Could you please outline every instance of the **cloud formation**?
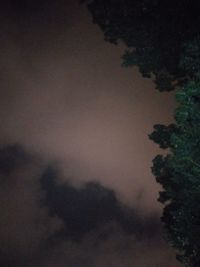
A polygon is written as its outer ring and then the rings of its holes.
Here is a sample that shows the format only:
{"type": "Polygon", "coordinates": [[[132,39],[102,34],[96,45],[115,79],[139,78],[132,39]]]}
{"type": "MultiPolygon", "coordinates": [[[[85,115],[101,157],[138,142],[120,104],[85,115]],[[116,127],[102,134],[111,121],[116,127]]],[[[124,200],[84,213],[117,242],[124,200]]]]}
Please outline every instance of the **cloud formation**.
{"type": "Polygon", "coordinates": [[[43,194],[39,184],[39,178],[42,170],[41,165],[35,158],[28,154],[18,145],[1,147],[0,154],[0,181],[1,185],[0,190],[0,212],[1,216],[0,225],[1,254],[12,262],[18,259],[21,261],[32,258],[37,253],[47,240],[62,224],[60,220],[55,217],[51,219],[48,215],[48,209],[40,204],[43,194]]]}
{"type": "Polygon", "coordinates": [[[0,265],[8,267],[91,267],[110,266],[121,267],[144,266],[173,267],[178,266],[174,260],[174,256],[161,239],[162,234],[159,222],[159,207],[156,201],[158,188],[150,172],[151,160],[158,150],[146,137],[151,130],[154,123],[171,121],[171,114],[174,104],[171,95],[161,95],[154,90],[152,81],[142,80],[136,69],[121,69],[121,56],[124,46],[114,47],[104,42],[102,33],[94,26],[86,10],[73,0],[45,1],[18,1],[10,0],[1,5],[1,32],[0,55],[1,59],[0,138],[0,265]]]}
{"type": "Polygon", "coordinates": [[[53,166],[46,166],[38,156],[26,152],[20,145],[12,145],[0,148],[0,172],[1,176],[0,205],[1,220],[0,225],[0,262],[2,266],[42,266],[61,266],[77,267],[119,266],[128,267],[137,264],[142,267],[148,262],[150,267],[156,264],[163,267],[168,266],[174,266],[174,260],[167,260],[171,252],[167,250],[165,245],[161,238],[161,229],[158,216],[143,217],[134,210],[118,201],[114,191],[94,182],[90,182],[79,188],[75,187],[68,182],[61,184],[58,178],[60,171],[53,166]],[[158,255],[152,260],[153,254],[158,255]]]}
{"type": "Polygon", "coordinates": [[[122,45],[115,47],[103,41],[103,34],[92,23],[90,16],[84,8],[79,6],[78,1],[50,1],[48,5],[46,0],[39,9],[37,3],[29,5],[22,1],[20,6],[16,3],[2,12],[2,40],[0,46],[2,84],[1,85],[0,112],[1,116],[0,132],[0,143],[19,143],[51,160],[57,160],[63,163],[63,170],[68,162],[66,173],[70,175],[75,183],[86,182],[95,179],[104,185],[115,189],[119,197],[130,204],[134,202],[138,209],[145,208],[146,210],[159,209],[156,199],[158,187],[150,171],[151,160],[158,151],[155,145],[148,140],[147,136],[152,130],[154,123],[170,122],[174,104],[171,94],[162,95],[154,89],[152,81],[141,79],[140,75],[136,69],[122,69],[120,56],[124,48],[122,45]],[[27,9],[27,13],[23,11],[27,9]]]}

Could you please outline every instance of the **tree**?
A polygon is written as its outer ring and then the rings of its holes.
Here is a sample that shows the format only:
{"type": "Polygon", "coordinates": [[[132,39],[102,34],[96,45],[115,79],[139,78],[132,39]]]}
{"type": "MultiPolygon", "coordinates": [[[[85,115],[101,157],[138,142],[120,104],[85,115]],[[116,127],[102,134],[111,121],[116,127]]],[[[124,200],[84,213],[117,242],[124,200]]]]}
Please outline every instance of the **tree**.
{"type": "Polygon", "coordinates": [[[158,155],[154,158],[153,163],[152,171],[156,178],[157,182],[161,184],[163,188],[158,199],[161,203],[165,204],[162,218],[166,231],[166,237],[171,246],[175,247],[177,251],[177,259],[189,267],[195,267],[200,266],[200,208],[199,204],[200,200],[200,100],[200,83],[197,75],[194,72],[192,76],[197,78],[190,81],[181,88],[176,91],[176,98],[178,106],[175,112],[175,118],[176,124],[167,126],[159,125],[154,126],[155,131],[149,135],[152,140],[159,144],[161,148],[168,148],[169,154],[166,156],[158,155]]]}
{"type": "MultiPolygon", "coordinates": [[[[161,183],[164,189],[164,194],[167,194],[168,198],[164,200],[165,206],[162,218],[166,228],[168,240],[179,252],[177,258],[187,266],[195,267],[200,266],[200,208],[199,204],[200,200],[200,122],[200,107],[199,102],[196,101],[196,97],[200,95],[200,83],[196,81],[192,81],[187,83],[184,87],[178,90],[176,94],[179,105],[176,111],[175,116],[179,131],[171,135],[170,144],[170,154],[166,163],[164,166],[167,170],[168,176],[163,183],[161,179],[161,183]]],[[[154,162],[154,168],[156,166],[154,162]]]]}
{"type": "Polygon", "coordinates": [[[154,125],[154,131],[150,134],[149,135],[149,139],[153,140],[155,143],[159,144],[159,147],[163,149],[169,148],[170,146],[170,141],[172,133],[177,132],[178,132],[178,129],[176,125],[174,124],[170,124],[167,126],[159,124],[155,124],[157,125],[154,125]]]}
{"type": "Polygon", "coordinates": [[[171,246],[177,250],[177,259],[188,267],[200,267],[200,261],[200,148],[200,18],[198,10],[198,1],[183,0],[176,2],[169,0],[93,0],[88,2],[88,7],[93,17],[93,21],[99,25],[103,31],[106,40],[116,44],[121,41],[128,47],[123,56],[123,66],[130,66],[136,65],[144,77],[155,77],[156,88],[162,91],[168,91],[176,89],[176,98],[178,106],[174,116],[175,123],[167,126],[159,124],[154,125],[154,131],[148,137],[157,143],[162,148],[168,151],[167,156],[157,155],[153,161],[152,171],[158,183],[162,185],[163,189],[159,194],[158,201],[164,204],[162,219],[166,230],[166,238],[171,246]]]}
{"type": "Polygon", "coordinates": [[[187,73],[184,69],[179,68],[180,58],[184,49],[183,44],[191,40],[199,34],[200,28],[200,18],[198,10],[198,1],[194,0],[193,1],[185,0],[179,1],[175,3],[173,0],[99,0],[86,1],[83,2],[89,2],[88,7],[93,17],[93,22],[99,25],[103,31],[106,40],[116,44],[121,41],[125,43],[127,48],[123,56],[123,65],[128,66],[137,65],[144,77],[150,77],[154,74],[157,87],[160,91],[169,91],[174,89],[174,85],[183,81],[187,73]]]}

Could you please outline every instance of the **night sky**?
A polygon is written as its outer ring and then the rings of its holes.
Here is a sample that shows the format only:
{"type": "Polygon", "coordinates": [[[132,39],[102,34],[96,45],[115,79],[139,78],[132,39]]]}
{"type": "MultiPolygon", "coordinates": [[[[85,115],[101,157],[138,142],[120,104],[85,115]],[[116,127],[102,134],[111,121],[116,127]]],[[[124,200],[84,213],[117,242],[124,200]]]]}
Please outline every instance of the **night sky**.
{"type": "Polygon", "coordinates": [[[148,139],[148,135],[153,129],[154,124],[171,122],[175,105],[172,93],[161,93],[155,90],[153,81],[142,78],[137,68],[123,68],[121,57],[125,48],[123,44],[116,46],[104,41],[103,34],[98,27],[93,24],[91,16],[85,6],[74,0],[42,1],[7,1],[1,6],[0,17],[0,56],[1,60],[0,71],[1,78],[0,99],[0,266],[5,267],[160,267],[178,267],[174,253],[162,239],[163,235],[159,220],[162,208],[157,201],[159,187],[151,173],[152,158],[159,152],[159,148],[148,139]]]}

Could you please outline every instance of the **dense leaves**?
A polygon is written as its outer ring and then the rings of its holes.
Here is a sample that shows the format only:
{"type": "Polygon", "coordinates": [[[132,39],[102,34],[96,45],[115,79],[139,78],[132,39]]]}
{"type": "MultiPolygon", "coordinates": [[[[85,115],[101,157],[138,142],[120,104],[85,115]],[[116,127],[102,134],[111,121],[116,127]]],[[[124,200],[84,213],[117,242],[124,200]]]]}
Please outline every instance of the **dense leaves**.
{"type": "MultiPolygon", "coordinates": [[[[166,157],[159,155],[154,160],[152,170],[157,180],[162,186],[164,190],[160,194],[159,201],[165,204],[162,220],[165,225],[168,242],[178,250],[178,254],[177,258],[183,262],[187,266],[195,267],[200,266],[200,189],[200,113],[200,103],[196,101],[196,97],[200,94],[200,83],[192,81],[188,83],[182,88],[178,90],[176,94],[179,105],[175,113],[178,130],[171,133],[170,144],[169,143],[170,152],[166,157]]],[[[161,138],[165,138],[161,131],[161,138]]],[[[167,141],[169,141],[169,136],[167,136],[167,141]]]]}
{"type": "Polygon", "coordinates": [[[157,182],[161,184],[163,189],[159,194],[158,200],[165,205],[162,218],[166,231],[166,237],[170,245],[176,248],[178,260],[188,267],[200,267],[200,261],[200,140],[200,18],[198,8],[198,1],[183,0],[175,2],[171,0],[93,0],[88,3],[89,10],[92,14],[94,23],[98,24],[104,32],[105,39],[115,44],[121,41],[128,47],[123,56],[123,66],[137,66],[144,77],[155,77],[156,88],[162,91],[168,91],[176,89],[176,96],[177,106],[174,116],[174,123],[167,126],[159,124],[154,125],[154,131],[148,137],[158,144],[160,148],[167,149],[167,155],[157,155],[153,161],[152,171],[156,178],[157,182]]]}
{"type": "Polygon", "coordinates": [[[154,125],[154,132],[152,132],[149,136],[149,138],[155,142],[155,143],[159,144],[160,148],[164,149],[169,148],[171,143],[170,142],[171,137],[172,133],[177,132],[178,132],[178,129],[176,125],[175,124],[171,124],[167,126],[159,124],[155,124],[157,125],[154,125]]]}
{"type": "MultiPolygon", "coordinates": [[[[120,41],[124,42],[127,46],[127,50],[123,57],[123,65],[128,66],[137,65],[144,77],[150,77],[154,75],[157,87],[161,91],[169,91],[173,89],[175,84],[182,81],[187,74],[187,67],[179,68],[180,59],[185,50],[185,44],[190,41],[199,34],[200,26],[200,18],[198,10],[198,1],[194,0],[193,1],[185,0],[175,2],[172,0],[94,0],[90,1],[86,1],[93,17],[93,21],[99,25],[103,31],[106,40],[116,44],[120,41]]],[[[187,49],[190,58],[193,53],[188,46],[187,49]]],[[[184,61],[181,65],[185,66],[184,61]]]]}

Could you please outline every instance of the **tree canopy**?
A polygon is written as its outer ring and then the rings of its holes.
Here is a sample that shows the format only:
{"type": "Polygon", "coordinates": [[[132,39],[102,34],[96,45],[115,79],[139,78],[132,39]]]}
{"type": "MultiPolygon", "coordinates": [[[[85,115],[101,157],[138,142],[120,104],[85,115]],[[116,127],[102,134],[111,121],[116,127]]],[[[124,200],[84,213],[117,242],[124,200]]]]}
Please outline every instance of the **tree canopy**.
{"type": "Polygon", "coordinates": [[[166,238],[171,246],[177,250],[177,259],[188,267],[200,267],[200,261],[200,148],[200,19],[197,1],[184,0],[175,2],[171,0],[87,0],[89,9],[93,17],[93,21],[99,25],[104,33],[105,40],[115,44],[121,41],[128,47],[123,56],[123,66],[138,66],[142,76],[150,78],[155,77],[156,88],[162,91],[169,91],[175,89],[177,105],[174,116],[174,123],[169,125],[156,124],[149,138],[158,144],[160,148],[167,149],[167,155],[157,155],[153,160],[152,170],[157,182],[161,184],[163,189],[159,194],[158,201],[164,204],[162,219],[166,230],[166,238]]]}
{"type": "MultiPolygon", "coordinates": [[[[176,96],[179,105],[175,112],[176,124],[176,130],[171,131],[170,143],[167,144],[171,151],[167,156],[157,155],[153,161],[152,171],[156,178],[157,182],[161,184],[163,188],[158,199],[161,203],[165,204],[162,220],[164,222],[166,230],[166,237],[170,244],[178,250],[177,258],[187,266],[195,267],[200,266],[200,186],[200,107],[196,97],[200,95],[200,83],[192,81],[177,91],[176,96]]],[[[169,139],[169,136],[164,136],[161,130],[161,135],[159,136],[163,142],[162,138],[166,140],[166,143],[169,139]]],[[[160,129],[156,129],[153,134],[153,138],[155,134],[159,135],[160,129]]]]}
{"type": "Polygon", "coordinates": [[[123,56],[123,65],[128,66],[137,65],[144,77],[150,77],[154,74],[157,88],[162,91],[169,91],[173,89],[175,84],[182,82],[187,74],[186,69],[180,67],[180,59],[184,50],[186,43],[191,40],[199,34],[200,26],[200,18],[198,8],[198,1],[194,0],[193,1],[185,0],[175,2],[172,0],[93,0],[88,2],[88,7],[93,17],[93,22],[99,25],[103,31],[106,40],[116,44],[121,41],[125,43],[127,48],[123,56]]]}

